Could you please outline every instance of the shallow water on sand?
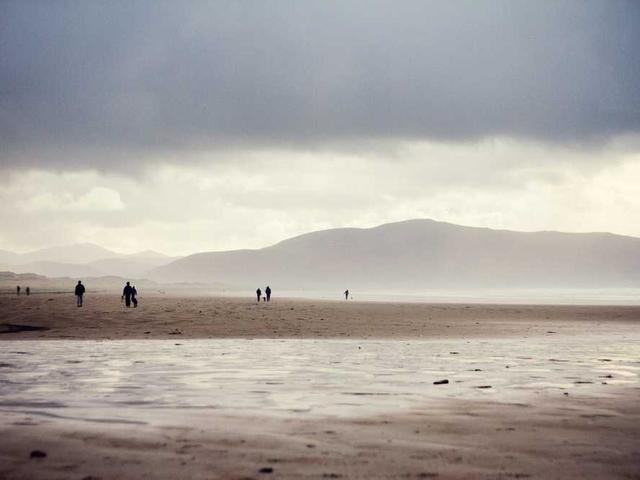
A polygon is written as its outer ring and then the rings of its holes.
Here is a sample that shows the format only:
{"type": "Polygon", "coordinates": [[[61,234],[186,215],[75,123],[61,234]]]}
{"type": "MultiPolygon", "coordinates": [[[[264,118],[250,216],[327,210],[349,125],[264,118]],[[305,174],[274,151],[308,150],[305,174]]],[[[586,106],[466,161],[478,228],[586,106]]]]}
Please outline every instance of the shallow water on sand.
{"type": "Polygon", "coordinates": [[[221,340],[13,341],[0,343],[0,413],[50,417],[78,421],[120,423],[156,423],[209,411],[231,415],[356,416],[408,409],[422,404],[430,398],[479,398],[503,402],[526,401],[544,396],[561,397],[565,394],[620,395],[627,391],[638,392],[640,376],[640,337],[639,333],[620,336],[585,335],[568,337],[556,335],[534,338],[487,340],[265,340],[227,339],[221,340]],[[434,386],[434,381],[445,380],[448,384],[434,386]]]}

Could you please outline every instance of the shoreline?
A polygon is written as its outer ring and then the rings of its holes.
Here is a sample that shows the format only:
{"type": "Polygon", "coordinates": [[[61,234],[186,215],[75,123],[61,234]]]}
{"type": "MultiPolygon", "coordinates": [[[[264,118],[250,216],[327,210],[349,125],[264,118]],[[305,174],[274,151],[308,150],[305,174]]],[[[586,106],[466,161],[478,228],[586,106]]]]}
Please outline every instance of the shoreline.
{"type": "MultiPolygon", "coordinates": [[[[574,292],[553,291],[532,289],[520,291],[516,290],[512,291],[479,291],[472,294],[468,292],[453,292],[446,290],[415,294],[364,292],[346,301],[341,294],[332,295],[325,291],[314,292],[285,290],[274,296],[272,301],[301,302],[323,302],[343,304],[348,303],[366,303],[400,305],[451,305],[494,306],[547,306],[570,307],[621,307],[640,308],[640,289],[626,289],[634,292],[623,296],[617,295],[598,295],[603,289],[592,290],[588,289],[579,289],[574,292]]],[[[167,289],[145,289],[142,295],[146,298],[176,298],[247,301],[255,300],[253,292],[241,290],[230,290],[223,294],[219,291],[205,288],[197,288],[193,290],[182,290],[172,286],[167,289]]],[[[93,297],[106,297],[121,298],[121,288],[105,288],[93,289],[86,295],[87,299],[93,297]]],[[[65,288],[50,290],[35,289],[29,296],[73,296],[73,291],[65,288]]],[[[25,292],[18,296],[13,288],[0,289],[0,298],[26,297],[25,292]]]]}

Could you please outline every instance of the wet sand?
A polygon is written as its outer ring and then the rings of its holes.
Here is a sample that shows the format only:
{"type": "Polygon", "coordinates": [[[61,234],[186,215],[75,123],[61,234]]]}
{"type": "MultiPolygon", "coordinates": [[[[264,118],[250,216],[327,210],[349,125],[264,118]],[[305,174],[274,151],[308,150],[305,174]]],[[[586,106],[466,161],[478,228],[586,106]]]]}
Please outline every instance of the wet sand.
{"type": "Polygon", "coordinates": [[[387,304],[285,300],[259,305],[245,299],[143,297],[139,310],[124,310],[116,296],[88,297],[85,309],[75,309],[72,296],[33,296],[28,298],[0,297],[0,323],[43,327],[48,329],[0,334],[0,394],[0,434],[4,440],[0,449],[0,479],[62,479],[195,478],[210,479],[315,478],[640,479],[640,324],[638,307],[590,307],[387,304]]]}
{"type": "Polygon", "coordinates": [[[400,414],[375,416],[365,419],[336,418],[288,421],[271,417],[219,417],[203,414],[197,424],[166,426],[161,428],[103,425],[95,428],[53,421],[43,424],[27,417],[2,425],[3,438],[12,440],[3,443],[0,476],[13,479],[117,479],[152,478],[170,479],[349,478],[527,479],[635,479],[640,475],[639,429],[640,413],[637,401],[622,405],[613,399],[581,399],[561,404],[555,402],[532,405],[521,405],[476,401],[432,401],[422,409],[400,414]],[[33,448],[46,452],[47,458],[28,459],[33,448]]]}

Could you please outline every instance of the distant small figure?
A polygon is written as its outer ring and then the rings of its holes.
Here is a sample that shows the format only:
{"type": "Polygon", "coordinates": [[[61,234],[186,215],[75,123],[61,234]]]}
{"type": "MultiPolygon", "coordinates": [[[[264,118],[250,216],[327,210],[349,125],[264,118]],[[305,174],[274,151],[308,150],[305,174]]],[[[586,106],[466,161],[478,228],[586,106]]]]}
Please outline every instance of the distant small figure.
{"type": "Polygon", "coordinates": [[[27,286],[25,292],[27,296],[29,296],[31,291],[30,292],[30,288],[31,287],[27,286]]]}
{"type": "Polygon", "coordinates": [[[345,300],[348,300],[349,296],[349,290],[347,290],[349,289],[345,290],[344,294],[345,296],[345,300]]]}
{"type": "Polygon", "coordinates": [[[262,292],[260,288],[259,287],[256,291],[257,299],[258,302],[260,302],[262,294],[262,292]]]}
{"type": "Polygon", "coordinates": [[[21,287],[18,285],[16,288],[17,295],[19,296],[21,291],[21,287]]]}
{"type": "Polygon", "coordinates": [[[131,298],[133,289],[130,285],[130,282],[126,282],[126,284],[123,290],[122,298],[124,298],[126,307],[129,308],[131,305],[131,298]]]}
{"type": "Polygon", "coordinates": [[[75,293],[77,301],[77,307],[82,307],[83,305],[83,296],[85,292],[85,288],[79,280],[75,288],[75,293]]]}
{"type": "Polygon", "coordinates": [[[136,285],[132,286],[131,300],[135,309],[138,305],[137,294],[137,290],[135,286],[136,285]]]}
{"type": "Polygon", "coordinates": [[[265,290],[266,297],[266,301],[269,302],[270,302],[271,292],[271,290],[269,286],[267,286],[265,290]]]}

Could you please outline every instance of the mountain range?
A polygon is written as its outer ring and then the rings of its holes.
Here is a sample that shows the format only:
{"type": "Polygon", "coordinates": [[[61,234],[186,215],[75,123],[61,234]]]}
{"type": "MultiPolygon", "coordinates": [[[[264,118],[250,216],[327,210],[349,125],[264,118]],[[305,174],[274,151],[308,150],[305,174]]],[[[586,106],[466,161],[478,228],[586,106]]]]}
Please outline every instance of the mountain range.
{"type": "Polygon", "coordinates": [[[112,275],[128,278],[144,278],[163,283],[186,282],[221,285],[244,290],[268,284],[280,290],[343,290],[347,288],[373,292],[418,292],[422,289],[501,288],[603,288],[640,287],[640,238],[603,233],[522,232],[463,226],[424,219],[385,224],[371,228],[342,228],[318,231],[294,237],[261,249],[204,252],[178,258],[147,251],[131,255],[122,255],[91,244],[57,247],[24,254],[0,251],[0,268],[18,273],[32,273],[54,277],[90,277],[112,275]]]}
{"type": "Polygon", "coordinates": [[[361,291],[394,291],[415,292],[428,288],[567,288],[640,287],[640,239],[606,233],[521,232],[462,226],[430,220],[421,219],[387,224],[372,228],[344,228],[319,231],[295,237],[262,249],[201,253],[188,256],[152,270],[150,277],[160,281],[217,281],[244,288],[254,285],[270,284],[281,289],[314,289],[318,290],[356,288],[361,291]]]}
{"type": "Polygon", "coordinates": [[[90,277],[109,276],[134,277],[139,278],[145,276],[151,269],[171,262],[180,257],[172,257],[156,252],[148,250],[132,254],[121,254],[91,243],[81,243],[72,245],[51,247],[26,253],[17,253],[0,250],[0,270],[5,270],[17,273],[32,273],[49,277],[90,277]]]}

